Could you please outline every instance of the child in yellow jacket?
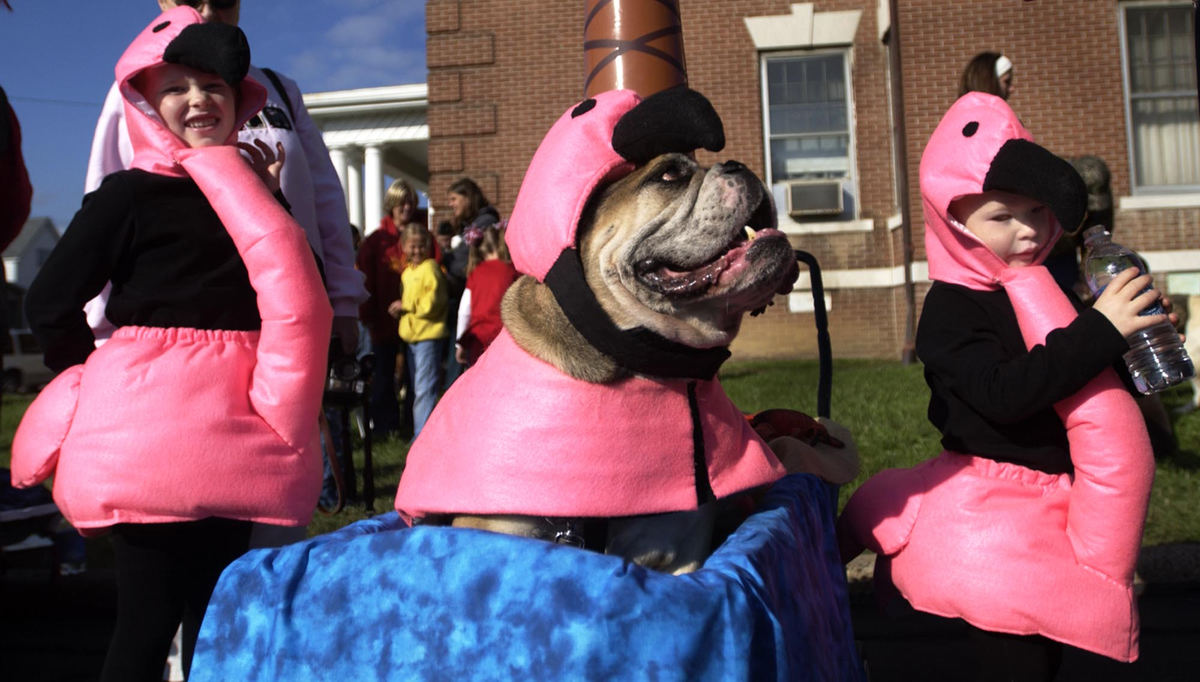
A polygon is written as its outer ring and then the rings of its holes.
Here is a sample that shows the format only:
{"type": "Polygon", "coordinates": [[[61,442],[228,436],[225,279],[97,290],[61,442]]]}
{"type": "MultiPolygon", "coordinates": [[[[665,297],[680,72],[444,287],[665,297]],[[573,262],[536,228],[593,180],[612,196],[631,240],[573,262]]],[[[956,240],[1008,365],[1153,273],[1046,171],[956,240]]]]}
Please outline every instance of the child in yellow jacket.
{"type": "Polygon", "coordinates": [[[412,222],[404,228],[402,239],[407,264],[401,274],[401,299],[389,305],[389,312],[399,319],[399,335],[407,344],[407,367],[411,375],[414,394],[413,411],[414,441],[436,404],[438,387],[440,383],[440,360],[443,356],[444,344],[449,335],[446,320],[448,295],[446,282],[438,264],[431,256],[433,252],[433,238],[427,227],[412,222]]]}

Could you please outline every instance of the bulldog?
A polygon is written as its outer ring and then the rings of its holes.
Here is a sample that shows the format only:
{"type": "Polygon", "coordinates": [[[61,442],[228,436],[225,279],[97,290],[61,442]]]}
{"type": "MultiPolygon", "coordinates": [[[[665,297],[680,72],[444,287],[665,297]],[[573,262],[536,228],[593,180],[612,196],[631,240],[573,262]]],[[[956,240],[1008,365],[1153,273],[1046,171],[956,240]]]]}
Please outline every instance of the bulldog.
{"type": "MultiPolygon", "coordinates": [[[[587,284],[612,322],[621,329],[643,327],[680,344],[699,349],[727,347],[738,332],[744,313],[764,310],[775,295],[788,293],[799,272],[794,253],[785,235],[775,228],[775,214],[764,186],[743,164],[732,160],[704,169],[689,155],[668,152],[603,190],[584,212],[580,225],[580,255],[587,284]]],[[[528,352],[583,381],[606,384],[631,372],[591,344],[570,322],[547,285],[529,277],[522,277],[508,291],[502,305],[502,320],[518,344],[528,352]]]]}
{"type": "Polygon", "coordinates": [[[789,293],[799,273],[795,255],[785,235],[777,229],[769,191],[747,167],[733,160],[702,168],[690,151],[702,146],[716,152],[724,144],[719,120],[702,95],[683,89],[642,100],[627,91],[607,92],[568,111],[552,129],[534,157],[510,219],[507,240],[521,276],[501,302],[505,330],[482,357],[447,393],[411,450],[395,503],[400,512],[425,521],[532,537],[604,551],[660,571],[680,574],[698,569],[711,551],[722,512],[745,493],[763,488],[788,472],[774,451],[795,464],[820,449],[786,435],[766,445],[721,389],[715,375],[746,314],[764,310],[776,295],[789,293]],[[461,442],[468,431],[485,435],[461,442]]]}
{"type": "MultiPolygon", "coordinates": [[[[587,284],[608,316],[622,329],[647,328],[663,337],[699,349],[727,347],[738,332],[745,313],[761,313],[776,295],[789,293],[798,273],[796,257],[785,235],[775,228],[775,213],[764,185],[745,165],[730,160],[705,169],[687,154],[665,153],[602,191],[584,212],[580,227],[580,255],[587,284]]],[[[579,380],[610,384],[631,372],[594,346],[571,323],[547,286],[531,277],[521,277],[503,299],[502,320],[516,342],[529,353],[579,380]]],[[[697,570],[713,549],[713,533],[721,505],[713,501],[691,511],[609,518],[603,550],[656,570],[680,574],[697,570]]],[[[814,447],[787,435],[771,439],[771,446],[790,472],[809,471],[844,480],[847,459],[858,461],[854,451],[825,442],[814,447]],[[818,469],[812,458],[825,458],[830,467],[818,469]]],[[[556,519],[515,515],[493,516],[457,515],[452,525],[567,542],[582,524],[556,519]]],[[[839,425],[827,424],[845,444],[851,442],[849,432],[839,425]]]]}

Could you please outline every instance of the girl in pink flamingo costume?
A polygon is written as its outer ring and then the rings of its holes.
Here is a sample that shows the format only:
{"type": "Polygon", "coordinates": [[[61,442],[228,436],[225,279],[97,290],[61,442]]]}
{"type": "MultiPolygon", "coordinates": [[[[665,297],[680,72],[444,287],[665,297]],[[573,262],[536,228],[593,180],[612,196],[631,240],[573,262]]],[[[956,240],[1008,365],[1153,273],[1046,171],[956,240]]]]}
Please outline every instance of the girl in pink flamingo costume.
{"type": "MultiPolygon", "coordinates": [[[[111,530],[117,563],[118,623],[101,678],[105,680],[159,679],[175,627],[183,619],[185,672],[205,606],[222,568],[247,549],[251,521],[302,527],[311,518],[322,478],[316,428],[332,314],[312,253],[299,226],[234,145],[238,128],[264,105],[265,89],[248,77],[249,47],[237,27],[204,23],[194,8],[180,7],[159,15],[131,44],[115,67],[135,153],[133,169],[112,174],[91,194],[29,291],[28,306],[52,367],[61,371],[27,410],[13,441],[12,474],[14,485],[28,487],[54,475],[53,496],[64,517],[87,536],[111,530]],[[97,350],[81,308],[109,279],[115,283],[108,310],[126,322],[97,350]]],[[[264,152],[253,160],[264,173],[273,160],[264,152]]]]}

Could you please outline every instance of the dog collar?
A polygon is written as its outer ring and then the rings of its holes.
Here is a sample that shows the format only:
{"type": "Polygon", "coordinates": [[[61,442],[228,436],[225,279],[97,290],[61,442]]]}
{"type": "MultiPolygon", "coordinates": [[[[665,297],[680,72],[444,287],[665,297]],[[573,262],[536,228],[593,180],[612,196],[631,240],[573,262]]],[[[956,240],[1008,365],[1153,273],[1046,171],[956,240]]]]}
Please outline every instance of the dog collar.
{"type": "Polygon", "coordinates": [[[725,347],[698,349],[672,341],[644,327],[623,330],[617,327],[601,306],[586,281],[578,251],[572,247],[563,250],[543,279],[571,324],[595,348],[612,359],[623,368],[639,374],[665,378],[685,378],[709,380],[715,376],[720,366],[732,353],[725,347]]]}

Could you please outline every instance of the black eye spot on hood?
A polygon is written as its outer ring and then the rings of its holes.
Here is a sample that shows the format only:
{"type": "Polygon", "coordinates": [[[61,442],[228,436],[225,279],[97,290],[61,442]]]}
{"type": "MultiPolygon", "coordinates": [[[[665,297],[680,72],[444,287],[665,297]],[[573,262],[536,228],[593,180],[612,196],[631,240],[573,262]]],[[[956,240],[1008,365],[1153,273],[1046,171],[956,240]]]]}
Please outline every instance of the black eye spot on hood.
{"type": "Polygon", "coordinates": [[[572,112],[572,118],[575,118],[586,113],[591,110],[596,106],[596,100],[590,98],[580,103],[572,112]]]}
{"type": "Polygon", "coordinates": [[[171,21],[165,21],[157,25],[152,28],[152,32],[156,33],[162,31],[170,25],[171,21]]]}
{"type": "Polygon", "coordinates": [[[963,127],[962,133],[964,137],[972,137],[978,130],[980,124],[976,121],[972,121],[967,124],[963,127]]]}

